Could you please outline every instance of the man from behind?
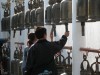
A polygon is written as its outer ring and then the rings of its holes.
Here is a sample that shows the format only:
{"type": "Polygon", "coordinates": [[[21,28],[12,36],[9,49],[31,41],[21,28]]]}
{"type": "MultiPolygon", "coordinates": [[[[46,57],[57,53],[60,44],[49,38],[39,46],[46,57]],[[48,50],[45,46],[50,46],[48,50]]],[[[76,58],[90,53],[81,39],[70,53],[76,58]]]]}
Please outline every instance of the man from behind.
{"type": "Polygon", "coordinates": [[[69,32],[65,32],[65,34],[61,37],[62,38],[58,41],[51,42],[47,41],[47,33],[46,28],[40,28],[36,30],[35,33],[36,36],[38,40],[36,44],[30,48],[27,60],[26,67],[26,75],[57,75],[57,71],[56,66],[54,59],[54,55],[62,49],[66,43],[67,39],[68,35],[69,37],[69,32]]]}

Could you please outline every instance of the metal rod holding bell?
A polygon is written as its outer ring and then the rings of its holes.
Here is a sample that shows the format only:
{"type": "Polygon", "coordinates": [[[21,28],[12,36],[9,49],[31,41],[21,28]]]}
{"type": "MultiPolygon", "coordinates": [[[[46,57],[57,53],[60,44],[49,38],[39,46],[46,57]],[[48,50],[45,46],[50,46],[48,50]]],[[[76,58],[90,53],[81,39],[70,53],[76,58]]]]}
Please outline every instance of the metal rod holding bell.
{"type": "Polygon", "coordinates": [[[82,36],[85,36],[85,22],[81,22],[82,32],[82,36]]]}
{"type": "Polygon", "coordinates": [[[68,31],[68,22],[69,24],[72,20],[72,9],[71,11],[72,7],[72,0],[62,0],[60,6],[60,23],[64,24],[65,25],[65,29],[67,33],[68,31]],[[65,7],[66,7],[66,8],[65,9],[65,7]],[[70,8],[70,9],[69,10],[69,8],[70,8]]]}

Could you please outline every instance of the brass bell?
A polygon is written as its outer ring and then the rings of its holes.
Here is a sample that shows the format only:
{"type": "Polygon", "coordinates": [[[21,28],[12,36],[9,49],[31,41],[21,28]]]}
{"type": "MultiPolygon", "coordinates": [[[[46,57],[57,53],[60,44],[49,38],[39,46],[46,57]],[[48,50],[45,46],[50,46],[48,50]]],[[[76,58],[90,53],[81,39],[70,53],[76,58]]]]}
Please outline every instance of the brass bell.
{"type": "Polygon", "coordinates": [[[60,5],[60,12],[61,16],[60,14],[61,22],[62,23],[67,23],[72,21],[72,0],[63,0],[60,5]]]}
{"type": "Polygon", "coordinates": [[[34,0],[33,5],[34,5],[32,10],[31,11],[31,28],[34,28],[34,25],[36,25],[36,14],[35,16],[36,12],[37,7],[38,9],[38,5],[36,1],[37,0],[34,0]]]}
{"type": "Polygon", "coordinates": [[[67,52],[68,54],[69,55],[65,58],[64,63],[65,68],[64,68],[66,73],[69,75],[72,75],[72,58],[70,54],[71,54],[71,52],[67,52]],[[67,61],[67,62],[66,63],[66,61],[67,61]]]}
{"type": "Polygon", "coordinates": [[[18,10],[16,5],[14,8],[14,14],[12,18],[12,22],[11,26],[12,30],[16,29],[17,28],[17,24],[18,20],[17,22],[18,19],[17,18],[18,14],[17,16],[18,10]]]}
{"type": "Polygon", "coordinates": [[[81,21],[79,22],[84,22],[88,20],[88,0],[78,0],[77,11],[77,20],[81,21]]]}
{"type": "Polygon", "coordinates": [[[39,6],[36,10],[36,18],[37,26],[44,26],[44,2],[41,0],[39,4],[39,6]]]}
{"type": "Polygon", "coordinates": [[[55,25],[59,24],[60,20],[60,4],[61,0],[56,0],[56,2],[57,3],[53,4],[52,8],[53,20],[53,24],[57,24],[55,25]]]}
{"type": "Polygon", "coordinates": [[[38,4],[37,0],[33,0],[33,8],[38,8],[39,7],[38,4]]]}
{"type": "Polygon", "coordinates": [[[14,52],[14,59],[19,59],[19,51],[17,47],[16,50],[14,52]]]}
{"type": "Polygon", "coordinates": [[[6,17],[10,15],[10,11],[6,8],[4,11],[4,17],[6,17]]]}
{"type": "Polygon", "coordinates": [[[30,27],[31,23],[31,9],[30,5],[31,7],[30,2],[29,0],[28,5],[28,10],[25,15],[25,27],[28,28],[30,27]]]}
{"type": "Polygon", "coordinates": [[[18,18],[19,22],[18,20],[19,24],[19,29],[22,30],[24,29],[24,6],[22,6],[21,11],[19,14],[19,18],[18,16],[19,20],[18,18]]]}
{"type": "Polygon", "coordinates": [[[96,59],[96,61],[91,64],[92,74],[93,75],[100,75],[100,68],[99,70],[100,66],[99,68],[100,63],[99,58],[100,60],[100,56],[98,57],[99,56],[95,57],[96,59]],[[95,70],[94,68],[95,65],[95,70]]]}
{"type": "Polygon", "coordinates": [[[1,29],[2,31],[6,31],[7,21],[6,17],[4,17],[3,19],[2,17],[1,24],[1,29]]]}
{"type": "Polygon", "coordinates": [[[29,28],[30,26],[30,22],[31,24],[30,20],[31,22],[30,15],[30,11],[29,9],[26,13],[25,18],[25,24],[26,28],[29,28]]]}
{"type": "Polygon", "coordinates": [[[22,4],[19,3],[19,5],[17,5],[18,11],[19,12],[21,12],[22,8],[22,4]]]}
{"type": "Polygon", "coordinates": [[[28,2],[28,8],[32,10],[33,8],[33,1],[31,0],[28,2]]]}
{"type": "Polygon", "coordinates": [[[84,30],[85,32],[84,25],[85,27],[85,23],[88,19],[88,0],[78,0],[77,11],[77,20],[81,22],[82,30],[82,36],[84,36],[85,35],[84,30]]]}
{"type": "Polygon", "coordinates": [[[35,27],[33,26],[36,25],[36,15],[35,17],[36,8],[34,8],[31,12],[31,27],[35,27]]]}
{"type": "Polygon", "coordinates": [[[89,0],[89,19],[95,21],[96,21],[96,14],[97,10],[96,12],[97,8],[96,10],[97,3],[96,5],[96,0],[95,1],[93,0],[89,0]]]}
{"type": "Polygon", "coordinates": [[[14,36],[15,38],[15,34],[18,26],[18,9],[17,4],[14,8],[14,14],[12,18],[12,22],[11,26],[12,30],[14,30],[13,38],[14,36]]]}
{"type": "Polygon", "coordinates": [[[6,31],[10,31],[10,16],[6,17],[6,19],[7,23],[6,21],[7,24],[6,25],[6,31]]]}
{"type": "Polygon", "coordinates": [[[96,0],[95,13],[96,11],[95,15],[96,13],[96,21],[100,21],[100,0],[96,0]]]}
{"type": "Polygon", "coordinates": [[[10,15],[9,17],[10,13],[9,10],[6,6],[6,9],[4,11],[4,18],[2,18],[1,23],[2,27],[1,25],[2,28],[0,29],[3,31],[9,31],[10,29],[10,15]]]}
{"type": "Polygon", "coordinates": [[[17,16],[17,18],[16,18],[18,22],[17,24],[17,28],[15,29],[19,30],[20,25],[19,20],[19,18],[22,6],[23,5],[19,4],[17,6],[18,11],[17,16]]]}
{"type": "Polygon", "coordinates": [[[49,3],[50,4],[46,7],[45,14],[45,20],[46,24],[49,24],[47,25],[51,24],[52,20],[52,16],[53,18],[52,13],[52,5],[54,4],[54,0],[49,0],[48,4],[49,3]]]}
{"type": "Polygon", "coordinates": [[[89,61],[87,60],[87,56],[85,55],[83,55],[83,61],[82,61],[80,66],[81,70],[80,71],[80,75],[92,75],[91,71],[92,73],[91,68],[89,61]],[[84,64],[85,63],[87,63],[86,67],[87,66],[85,69],[84,64]]]}

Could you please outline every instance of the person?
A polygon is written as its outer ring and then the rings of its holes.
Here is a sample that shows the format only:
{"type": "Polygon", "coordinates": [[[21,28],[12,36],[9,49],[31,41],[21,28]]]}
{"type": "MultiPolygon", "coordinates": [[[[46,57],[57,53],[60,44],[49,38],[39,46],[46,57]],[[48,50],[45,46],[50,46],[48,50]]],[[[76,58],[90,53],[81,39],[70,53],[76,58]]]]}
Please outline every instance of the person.
{"type": "Polygon", "coordinates": [[[9,40],[7,39],[0,39],[0,75],[3,73],[3,48],[2,48],[4,43],[5,43],[9,40]]]}
{"type": "Polygon", "coordinates": [[[36,33],[31,33],[28,35],[28,39],[29,39],[27,43],[27,47],[24,49],[23,58],[22,68],[23,74],[24,75],[25,68],[26,64],[26,62],[28,51],[32,44],[33,46],[37,40],[35,34],[36,33]]]}
{"type": "Polygon", "coordinates": [[[57,71],[56,66],[54,59],[54,55],[62,49],[66,43],[67,39],[68,35],[69,37],[69,32],[65,32],[65,34],[61,37],[62,38],[58,41],[51,42],[47,41],[47,33],[46,28],[42,27],[44,28],[37,29],[35,32],[35,34],[38,40],[36,44],[29,49],[27,60],[26,67],[25,75],[57,75],[57,71]]]}
{"type": "Polygon", "coordinates": [[[1,75],[2,69],[2,45],[4,44],[0,43],[0,75],[1,75]]]}

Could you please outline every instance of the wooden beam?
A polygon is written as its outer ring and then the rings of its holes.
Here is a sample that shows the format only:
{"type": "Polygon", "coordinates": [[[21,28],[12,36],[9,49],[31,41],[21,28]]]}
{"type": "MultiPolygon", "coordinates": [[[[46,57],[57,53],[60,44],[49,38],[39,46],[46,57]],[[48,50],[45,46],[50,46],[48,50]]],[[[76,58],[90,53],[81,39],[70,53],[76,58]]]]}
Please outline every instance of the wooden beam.
{"type": "Polygon", "coordinates": [[[65,49],[72,50],[72,46],[64,46],[63,49],[65,49]]]}
{"type": "Polygon", "coordinates": [[[80,51],[91,52],[96,53],[100,53],[100,49],[96,49],[90,48],[80,48],[80,51]]]}

